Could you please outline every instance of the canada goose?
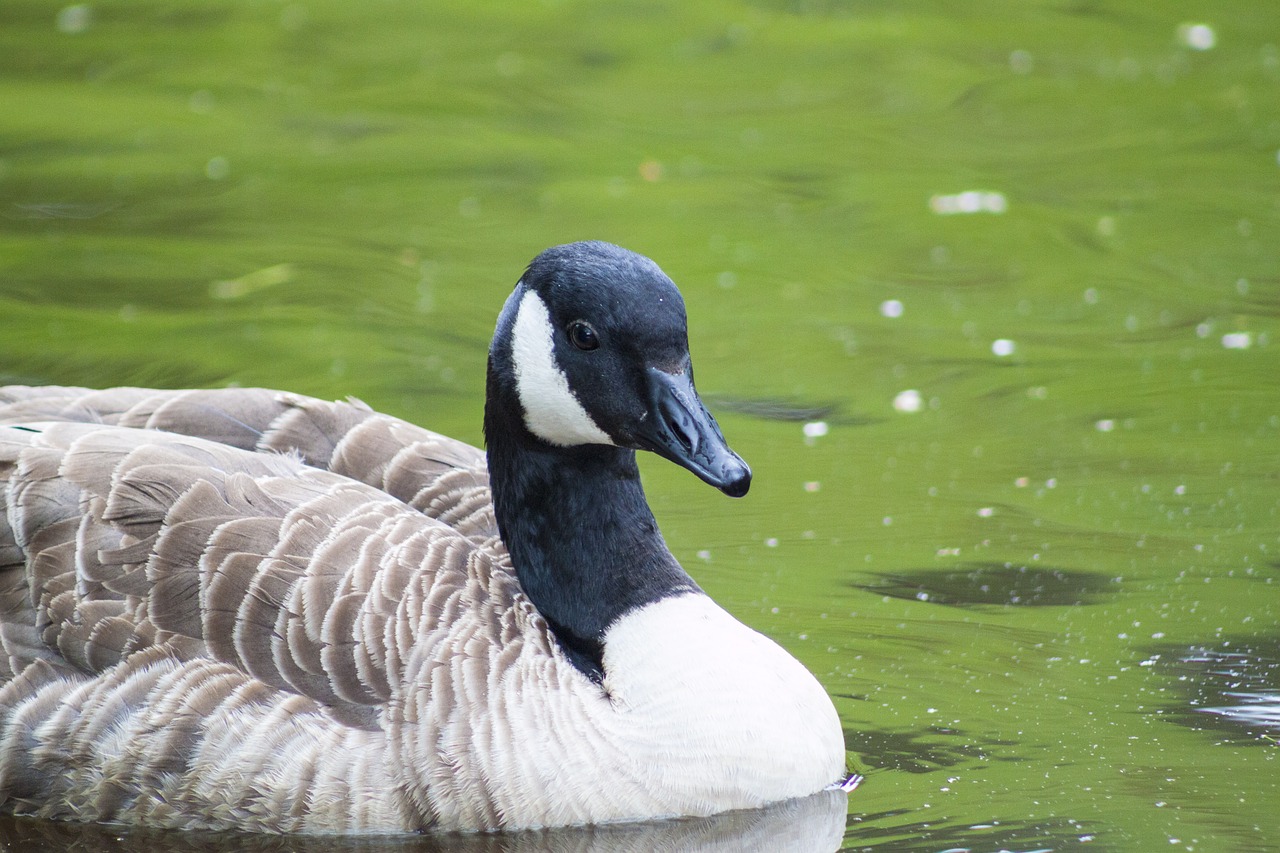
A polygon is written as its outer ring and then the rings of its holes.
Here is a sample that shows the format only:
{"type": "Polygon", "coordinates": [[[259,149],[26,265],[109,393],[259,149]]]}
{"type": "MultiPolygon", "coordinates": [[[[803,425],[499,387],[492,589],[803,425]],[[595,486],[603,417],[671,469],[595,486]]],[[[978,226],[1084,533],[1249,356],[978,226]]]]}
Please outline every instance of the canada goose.
{"type": "Polygon", "coordinates": [[[553,248],[536,257],[501,310],[489,355],[484,427],[488,453],[349,402],[334,403],[258,389],[169,391],[0,388],[0,508],[0,797],[8,811],[54,818],[172,827],[315,833],[511,829],[713,814],[811,795],[841,780],[845,757],[840,721],[817,679],[777,644],[739,623],[704,594],[667,549],[643,495],[634,450],[653,450],[732,496],[746,494],[751,471],[728,446],[694,389],[683,302],[674,284],[651,260],[606,243],[587,242],[553,248]]]}

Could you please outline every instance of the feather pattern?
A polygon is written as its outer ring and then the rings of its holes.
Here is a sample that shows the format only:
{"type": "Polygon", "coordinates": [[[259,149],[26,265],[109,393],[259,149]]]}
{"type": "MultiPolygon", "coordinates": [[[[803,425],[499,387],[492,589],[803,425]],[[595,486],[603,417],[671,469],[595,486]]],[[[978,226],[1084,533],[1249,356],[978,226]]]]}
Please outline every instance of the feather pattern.
{"type": "MultiPolygon", "coordinates": [[[[503,810],[484,786],[464,779],[470,713],[490,674],[536,659],[536,677],[556,680],[563,665],[532,607],[524,603],[498,540],[482,546],[378,489],[303,464],[298,456],[256,453],[170,433],[80,423],[48,423],[35,430],[6,428],[0,435],[6,513],[30,562],[21,617],[39,631],[45,650],[27,632],[0,636],[13,677],[0,692],[3,733],[0,787],[44,816],[192,827],[325,831],[500,826],[503,810]],[[423,771],[454,778],[461,796],[476,800],[452,816],[437,803],[445,789],[407,790],[394,770],[419,762],[389,755],[413,745],[423,771]],[[409,726],[425,705],[439,722],[438,743],[409,726]],[[403,675],[428,670],[430,681],[406,691],[403,675]]],[[[599,691],[583,683],[577,699],[603,705],[599,691]]]]}

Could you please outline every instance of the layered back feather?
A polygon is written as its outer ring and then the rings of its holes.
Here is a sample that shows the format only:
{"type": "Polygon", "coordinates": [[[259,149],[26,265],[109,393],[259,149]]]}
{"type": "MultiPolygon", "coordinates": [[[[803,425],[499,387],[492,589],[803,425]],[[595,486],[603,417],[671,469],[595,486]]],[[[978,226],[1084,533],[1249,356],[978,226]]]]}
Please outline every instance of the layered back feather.
{"type": "Polygon", "coordinates": [[[191,827],[332,831],[502,826],[502,801],[481,783],[470,739],[498,678],[526,666],[524,677],[561,683],[569,670],[531,604],[524,600],[495,529],[483,456],[474,448],[350,403],[331,403],[259,390],[168,392],[8,388],[0,392],[0,421],[30,425],[0,427],[0,681],[0,791],[12,809],[47,816],[191,827]]]}

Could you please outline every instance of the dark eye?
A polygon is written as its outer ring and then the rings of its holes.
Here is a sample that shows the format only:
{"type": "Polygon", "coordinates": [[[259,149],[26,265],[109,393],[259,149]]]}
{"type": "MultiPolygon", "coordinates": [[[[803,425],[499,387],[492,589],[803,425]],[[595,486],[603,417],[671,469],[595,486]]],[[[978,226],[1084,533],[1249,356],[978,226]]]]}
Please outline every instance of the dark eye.
{"type": "Polygon", "coordinates": [[[568,328],[568,336],[573,345],[581,350],[588,351],[593,350],[599,347],[599,339],[594,329],[587,323],[583,321],[574,321],[568,328]]]}

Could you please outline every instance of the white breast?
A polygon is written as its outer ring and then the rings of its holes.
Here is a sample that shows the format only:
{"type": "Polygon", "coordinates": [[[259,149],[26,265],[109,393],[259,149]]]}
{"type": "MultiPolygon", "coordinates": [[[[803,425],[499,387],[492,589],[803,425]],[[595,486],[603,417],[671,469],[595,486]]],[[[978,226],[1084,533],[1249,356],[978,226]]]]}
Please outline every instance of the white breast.
{"type": "MultiPolygon", "coordinates": [[[[622,617],[607,633],[604,650],[605,690],[587,681],[559,654],[538,654],[532,644],[524,644],[481,706],[466,710],[468,737],[458,742],[461,754],[449,762],[449,778],[487,801],[482,810],[502,817],[503,825],[529,827],[711,814],[807,796],[842,778],[845,760],[842,730],[830,699],[810,673],[774,642],[741,624],[703,594],[695,593],[658,601],[622,617]]],[[[470,806],[477,798],[454,793],[432,803],[444,829],[478,825],[470,806]]],[[[437,759],[429,752],[407,751],[419,768],[437,759]]]]}
{"type": "Polygon", "coordinates": [[[620,726],[635,728],[638,745],[635,760],[655,789],[671,791],[673,797],[695,797],[719,810],[746,807],[812,793],[839,779],[846,761],[839,719],[825,691],[809,671],[773,641],[743,625],[703,594],[695,593],[658,601],[623,617],[608,632],[604,651],[605,685],[611,695],[620,726]]]}

